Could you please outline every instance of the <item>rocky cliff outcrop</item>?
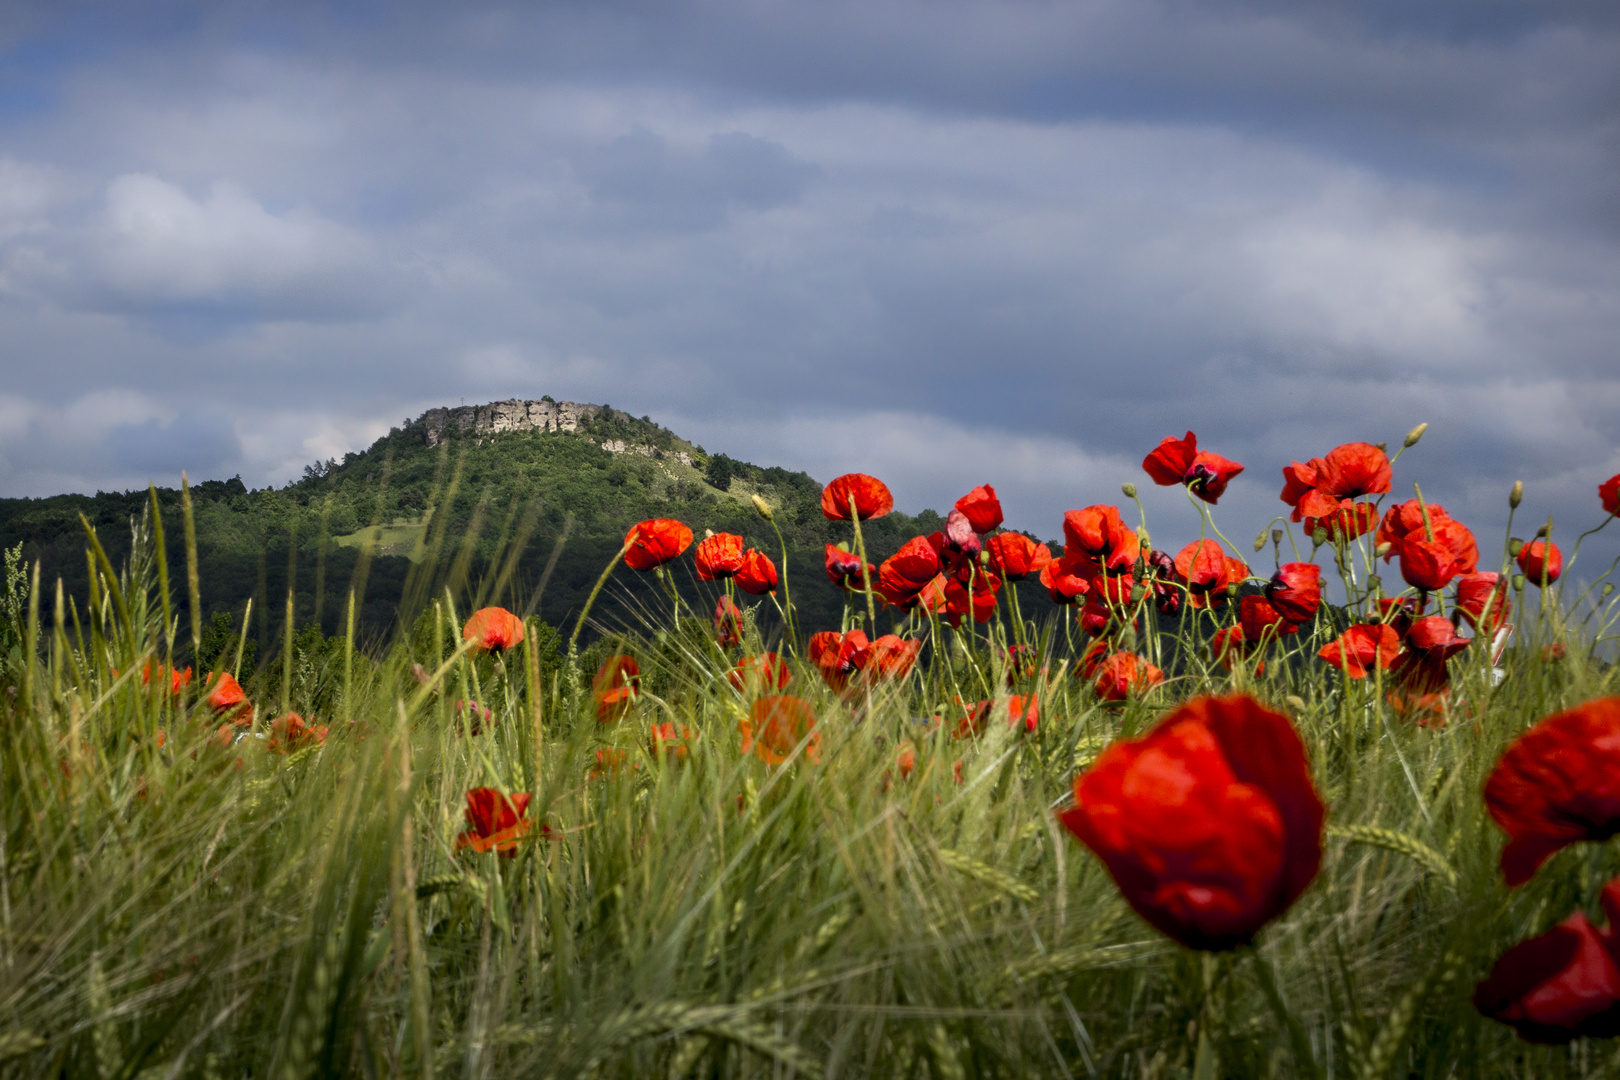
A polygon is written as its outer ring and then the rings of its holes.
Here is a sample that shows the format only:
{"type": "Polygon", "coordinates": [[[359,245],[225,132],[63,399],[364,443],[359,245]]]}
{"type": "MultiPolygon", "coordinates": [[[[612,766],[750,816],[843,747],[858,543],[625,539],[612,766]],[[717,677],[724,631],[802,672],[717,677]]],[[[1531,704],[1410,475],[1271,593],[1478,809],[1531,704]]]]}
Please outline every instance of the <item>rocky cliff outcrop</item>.
{"type": "MultiPolygon", "coordinates": [[[[436,447],[448,436],[479,438],[505,432],[537,431],[546,432],[576,432],[581,423],[599,414],[603,407],[593,404],[545,400],[529,401],[512,399],[484,405],[429,409],[421,418],[426,446],[436,447]]],[[[691,456],[683,451],[662,451],[650,445],[627,442],[621,439],[608,439],[599,444],[610,453],[632,453],[654,458],[672,457],[688,467],[695,467],[691,456]]]]}
{"type": "Polygon", "coordinates": [[[512,399],[484,405],[429,409],[422,417],[428,447],[436,446],[449,434],[461,436],[481,436],[513,431],[575,432],[581,421],[594,417],[602,408],[593,404],[539,400],[527,401],[512,399]]]}

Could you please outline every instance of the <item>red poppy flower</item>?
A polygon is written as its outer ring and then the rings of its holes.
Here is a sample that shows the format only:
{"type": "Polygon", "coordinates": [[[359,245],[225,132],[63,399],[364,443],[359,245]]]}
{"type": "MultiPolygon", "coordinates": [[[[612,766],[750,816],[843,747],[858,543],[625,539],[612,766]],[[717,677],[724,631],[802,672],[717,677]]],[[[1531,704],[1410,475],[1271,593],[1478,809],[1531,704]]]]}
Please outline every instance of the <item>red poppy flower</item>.
{"type": "Polygon", "coordinates": [[[879,637],[857,653],[856,664],[868,679],[901,679],[912,670],[920,653],[921,641],[905,640],[893,634],[886,634],[879,637]]]}
{"type": "Polygon", "coordinates": [[[474,612],[463,627],[463,639],[477,642],[476,649],[492,651],[503,651],[521,643],[524,638],[524,627],[521,619],[506,609],[498,607],[487,607],[474,612]]]}
{"type": "Polygon", "coordinates": [[[744,538],[738,534],[718,533],[707,537],[697,543],[694,558],[698,578],[705,581],[728,578],[737,574],[742,568],[744,560],[744,538]]]}
{"type": "Polygon", "coordinates": [[[1244,632],[1245,641],[1261,643],[1268,635],[1272,638],[1297,633],[1298,628],[1288,620],[1264,597],[1251,595],[1241,598],[1239,605],[1239,624],[1244,632]]]}
{"type": "Polygon", "coordinates": [[[973,586],[971,591],[954,578],[947,581],[944,588],[945,610],[953,627],[959,627],[962,619],[970,612],[977,623],[987,623],[996,611],[997,595],[1001,585],[1000,579],[983,571],[973,576],[973,586]]]}
{"type": "Polygon", "coordinates": [[[1463,571],[1450,548],[1442,543],[1427,541],[1420,535],[1414,538],[1409,536],[1397,549],[1400,559],[1400,570],[1403,580],[1409,585],[1420,590],[1437,591],[1444,588],[1463,571]]]}
{"type": "Polygon", "coordinates": [[[751,595],[762,595],[776,591],[778,584],[778,573],[774,562],[763,553],[751,548],[745,552],[742,566],[735,576],[737,586],[751,595]]]}
{"type": "Polygon", "coordinates": [[[1483,1016],[1512,1026],[1523,1039],[1532,1043],[1565,1044],[1578,1037],[1609,1038],[1620,1034],[1620,965],[1617,961],[1616,923],[1620,923],[1620,882],[1610,882],[1602,891],[1602,903],[1610,926],[1602,931],[1593,926],[1583,911],[1576,910],[1551,930],[1513,946],[1496,961],[1487,977],[1476,985],[1472,1003],[1483,1016]]]}
{"type": "Polygon", "coordinates": [[[454,705],[455,727],[458,734],[468,731],[473,736],[482,735],[486,724],[493,730],[494,722],[494,715],[491,709],[476,702],[457,700],[454,705]],[[467,723],[463,725],[462,714],[467,713],[467,723]]]}
{"type": "Polygon", "coordinates": [[[1600,484],[1598,489],[1602,508],[1611,515],[1620,515],[1620,473],[1600,484]]]}
{"type": "Polygon", "coordinates": [[[937,538],[942,547],[961,556],[970,558],[977,555],[982,548],[982,543],[967,515],[960,510],[953,508],[948,515],[945,528],[941,533],[937,533],[930,537],[931,542],[937,538]]]}
{"type": "Polygon", "coordinates": [[[1306,536],[1314,539],[1316,531],[1320,529],[1327,533],[1326,541],[1330,543],[1354,539],[1371,531],[1379,521],[1377,507],[1371,502],[1358,502],[1341,508],[1332,514],[1321,517],[1304,517],[1302,527],[1306,536]]]}
{"type": "Polygon", "coordinates": [[[1001,505],[993,487],[989,485],[980,485],[956,501],[954,508],[965,516],[975,533],[983,535],[990,532],[1001,525],[1004,519],[1001,505]]]}
{"type": "Polygon", "coordinates": [[[1286,620],[1295,624],[1302,624],[1311,620],[1321,606],[1321,568],[1313,563],[1294,562],[1281,565],[1265,588],[1265,595],[1274,609],[1286,620]]]}
{"type": "Polygon", "coordinates": [[[1034,645],[1025,644],[1014,644],[1003,650],[998,650],[998,654],[1003,663],[1007,685],[1012,687],[1020,678],[1029,678],[1035,675],[1038,655],[1034,645]]]}
{"type": "Polygon", "coordinates": [[[283,754],[310,746],[323,745],[329,730],[327,725],[312,725],[298,714],[290,712],[271,721],[266,747],[270,752],[283,754]]]}
{"type": "Polygon", "coordinates": [[[217,683],[208,696],[208,703],[214,710],[225,711],[232,710],[246,701],[245,693],[236,679],[228,672],[222,672],[217,683]]]}
{"type": "MultiPolygon", "coordinates": [[[[847,589],[864,589],[861,559],[844,546],[828,544],[825,547],[825,571],[829,580],[836,586],[847,589]]],[[[869,563],[865,567],[874,585],[878,579],[878,570],[869,563]]]]}
{"type": "Polygon", "coordinates": [[[1159,486],[1184,485],[1205,502],[1214,505],[1225,489],[1229,480],[1242,472],[1245,466],[1207,451],[1198,452],[1196,435],[1189,430],[1183,440],[1167,437],[1143,460],[1143,467],[1159,486]]]}
{"type": "Polygon", "coordinates": [[[1060,560],[1050,560],[1039,570],[1039,581],[1046,587],[1053,602],[1059,604],[1072,604],[1090,592],[1092,581],[1102,574],[1094,562],[1086,558],[1071,561],[1066,557],[1060,560]]]}
{"type": "Polygon", "coordinates": [[[836,692],[844,693],[850,680],[859,670],[858,659],[867,649],[870,643],[864,631],[852,630],[845,634],[829,631],[818,632],[812,636],[807,646],[807,657],[819,670],[828,686],[836,692]]]}
{"type": "Polygon", "coordinates": [[[1020,533],[1004,531],[984,541],[990,558],[990,568],[1006,580],[1021,580],[1032,573],[1038,574],[1052,559],[1049,548],[1043,543],[1039,543],[1020,533]]]}
{"type": "Polygon", "coordinates": [[[1113,653],[1095,667],[1093,688],[1101,700],[1108,701],[1123,701],[1132,693],[1141,693],[1165,682],[1162,671],[1133,652],[1119,651],[1113,653]]]}
{"type": "Polygon", "coordinates": [[[1107,632],[1111,624],[1115,619],[1115,611],[1111,609],[1094,594],[1091,594],[1080,608],[1078,621],[1083,632],[1093,637],[1101,636],[1107,632]]]}
{"type": "Polygon", "coordinates": [[[1320,865],[1324,806],[1313,786],[1303,744],[1288,718],[1243,695],[1192,699],[1167,715],[1140,739],[1115,741],[1075,782],[1074,807],[1060,815],[1061,822],[1103,861],[1127,902],[1149,923],[1178,942],[1200,950],[1225,950],[1247,943],[1264,924],[1284,912],[1314,878],[1320,865]]]}
{"type": "MultiPolygon", "coordinates": [[[[1038,699],[1033,695],[1015,695],[1006,698],[1008,726],[1015,727],[1022,725],[1027,732],[1035,732],[1039,722],[1038,699]]],[[[991,713],[993,701],[983,699],[967,709],[966,715],[959,721],[952,737],[959,739],[975,736],[983,731],[984,723],[991,713]]]]}
{"type": "Polygon", "coordinates": [[[689,727],[671,722],[651,725],[649,733],[649,750],[652,757],[656,760],[660,758],[676,762],[685,761],[689,755],[689,746],[699,735],[689,727]]]}
{"type": "Polygon", "coordinates": [[[1386,511],[1378,530],[1377,541],[1380,545],[1388,542],[1391,546],[1384,557],[1386,563],[1399,554],[1403,545],[1409,541],[1426,541],[1431,530],[1434,535],[1434,542],[1445,548],[1461,573],[1473,573],[1477,567],[1478,557],[1477,542],[1468,528],[1448,515],[1440,504],[1427,504],[1429,523],[1425,528],[1423,517],[1424,508],[1413,498],[1386,511]]]}
{"type": "MultiPolygon", "coordinates": [[[[169,685],[169,693],[171,697],[178,697],[182,689],[190,683],[193,677],[193,669],[188,665],[184,670],[176,670],[168,665],[159,663],[157,675],[160,683],[167,681],[169,685]]],[[[152,678],[153,666],[149,661],[142,670],[142,685],[149,685],[152,678]]]]}
{"type": "Polygon", "coordinates": [[[1336,639],[1318,651],[1319,657],[1352,678],[1359,679],[1366,677],[1370,670],[1389,667],[1399,654],[1401,642],[1400,636],[1393,627],[1383,623],[1352,625],[1336,639]]]}
{"type": "MultiPolygon", "coordinates": [[[[1248,653],[1249,645],[1242,625],[1225,627],[1212,636],[1210,644],[1211,656],[1227,670],[1231,671],[1237,662],[1244,658],[1248,653]]],[[[1264,667],[1262,662],[1260,670],[1264,667]]]]}
{"type": "Polygon", "coordinates": [[[1532,583],[1539,585],[1556,581],[1562,573],[1562,555],[1558,546],[1538,537],[1523,545],[1517,557],[1517,563],[1525,577],[1532,583]]]}
{"type": "Polygon", "coordinates": [[[1505,624],[1511,613],[1511,603],[1507,589],[1507,584],[1500,574],[1489,570],[1461,576],[1457,579],[1456,616],[1483,633],[1494,633],[1505,624]]]}
{"type": "Polygon", "coordinates": [[[730,648],[741,643],[743,618],[742,611],[730,597],[722,595],[717,602],[713,618],[717,642],[723,648],[730,648]]]}
{"type": "Polygon", "coordinates": [[[1574,709],[1545,718],[1515,739],[1505,750],[1486,782],[1484,793],[1487,809],[1510,838],[1500,859],[1503,878],[1510,887],[1524,883],[1553,854],[1572,843],[1585,840],[1603,841],[1620,832],[1620,696],[1593,700],[1574,709]]]}
{"type": "Polygon", "coordinates": [[[786,662],[772,651],[755,656],[745,656],[739,659],[734,668],[728,675],[729,682],[740,691],[757,693],[761,690],[784,689],[793,678],[786,662]]]}
{"type": "Polygon", "coordinates": [[[831,520],[851,521],[851,505],[853,500],[855,516],[861,521],[884,516],[893,509],[893,498],[891,492],[880,480],[866,474],[852,473],[837,477],[824,488],[821,498],[821,508],[825,517],[831,520]]]}
{"type": "Polygon", "coordinates": [[[1117,506],[1095,505],[1079,510],[1067,511],[1064,517],[1065,558],[1088,556],[1109,572],[1117,572],[1130,568],[1136,561],[1141,546],[1136,532],[1124,524],[1117,506]]]}
{"type": "Polygon", "coordinates": [[[1351,506],[1353,500],[1361,496],[1389,492],[1392,475],[1391,465],[1386,453],[1371,444],[1357,442],[1342,445],[1329,452],[1324,458],[1314,458],[1303,464],[1295,462],[1284,468],[1285,486],[1280,496],[1281,500],[1295,508],[1291,519],[1297,522],[1306,517],[1325,518],[1351,506]]]}
{"type": "MultiPolygon", "coordinates": [[[[1404,635],[1405,648],[1392,664],[1391,669],[1398,681],[1398,688],[1406,698],[1419,698],[1425,695],[1449,693],[1448,658],[1470,645],[1469,639],[1456,635],[1456,626],[1442,615],[1433,615],[1414,620],[1404,635]]],[[[1411,712],[1413,703],[1402,701],[1397,708],[1397,712],[1411,712]]]]}
{"type": "Polygon", "coordinates": [[[528,832],[532,824],[525,816],[532,797],[528,792],[505,796],[495,788],[481,787],[467,790],[465,818],[471,829],[456,836],[456,848],[469,847],[479,853],[496,850],[506,857],[514,856],[519,839],[528,832]]]}
{"type": "Polygon", "coordinates": [[[926,537],[915,537],[904,544],[896,554],[883,561],[878,570],[876,587],[890,603],[903,607],[915,601],[918,595],[943,569],[938,552],[926,537]]]}
{"type": "Polygon", "coordinates": [[[1190,543],[1178,553],[1173,564],[1177,575],[1187,588],[1194,608],[1203,608],[1223,599],[1227,586],[1246,579],[1248,571],[1246,564],[1227,555],[1216,541],[1207,539],[1190,543]]]}
{"type": "Polygon", "coordinates": [[[809,740],[803,752],[805,759],[811,762],[819,761],[819,733],[815,729],[814,711],[806,701],[795,696],[778,695],[759,698],[751,705],[749,715],[739,722],[739,730],[743,736],[742,753],[756,755],[768,764],[779,765],[788,760],[799,746],[809,740]]]}
{"type": "Polygon", "coordinates": [[[593,678],[592,691],[597,721],[604,723],[617,720],[629,711],[639,691],[639,666],[633,657],[625,655],[611,655],[604,660],[593,678]]]}
{"type": "MultiPolygon", "coordinates": [[[[593,781],[602,780],[617,776],[630,762],[628,752],[622,748],[609,747],[596,750],[594,757],[594,764],[587,774],[587,779],[593,781]]],[[[639,763],[635,763],[632,768],[639,769],[639,763]]]]}
{"type": "Polygon", "coordinates": [[[624,540],[628,546],[624,558],[626,564],[636,571],[651,570],[678,557],[692,543],[693,533],[689,527],[676,520],[659,518],[642,521],[631,527],[624,540]]]}

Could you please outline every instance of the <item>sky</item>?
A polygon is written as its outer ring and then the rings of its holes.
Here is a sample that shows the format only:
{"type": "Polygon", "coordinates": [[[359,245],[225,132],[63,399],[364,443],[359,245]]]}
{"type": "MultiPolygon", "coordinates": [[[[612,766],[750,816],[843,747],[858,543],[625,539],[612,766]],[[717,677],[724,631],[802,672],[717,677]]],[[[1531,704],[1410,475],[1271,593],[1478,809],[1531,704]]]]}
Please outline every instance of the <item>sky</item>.
{"type": "Polygon", "coordinates": [[[1601,522],[1595,486],[1620,470],[1620,9],[1607,2],[1236,0],[870,0],[533,3],[97,4],[11,2],[0,44],[0,496],[34,496],[239,474],[252,486],[286,483],[308,462],[357,450],[426,407],[548,395],[644,414],[715,452],[814,474],[867,471],[888,481],[901,509],[941,508],[979,482],[997,486],[1013,526],[1056,537],[1064,509],[1118,500],[1122,481],[1139,483],[1155,533],[1198,529],[1184,494],[1150,486],[1139,462],[1163,437],[1195,430],[1202,445],[1245,464],[1216,513],[1239,545],[1280,511],[1281,467],[1354,439],[1392,444],[1422,420],[1429,433],[1396,467],[1397,498],[1413,484],[1485,536],[1502,529],[1511,482],[1526,482],[1525,516],[1555,515],[1557,537],[1601,522]]]}

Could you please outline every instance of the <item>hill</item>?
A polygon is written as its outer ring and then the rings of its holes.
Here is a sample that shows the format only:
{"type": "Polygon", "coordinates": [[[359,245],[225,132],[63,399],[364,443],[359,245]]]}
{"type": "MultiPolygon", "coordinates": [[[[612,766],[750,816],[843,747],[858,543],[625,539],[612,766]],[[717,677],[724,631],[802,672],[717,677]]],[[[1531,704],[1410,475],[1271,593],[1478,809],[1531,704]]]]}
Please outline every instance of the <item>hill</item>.
{"type": "MultiPolygon", "coordinates": [[[[346,594],[356,591],[361,637],[378,642],[412,621],[427,603],[449,589],[461,611],[477,600],[531,609],[553,626],[569,626],[632,523],[651,517],[677,517],[696,531],[737,532],[781,562],[777,537],[751,505],[755,494],[770,504],[787,545],[788,585],[805,627],[837,625],[842,600],[822,574],[823,544],[848,537],[819,513],[820,482],[806,474],[715,455],[649,420],[610,407],[544,399],[429,410],[359,452],[305,467],[303,477],[280,488],[248,489],[239,478],[204,481],[193,486],[204,620],[222,632],[253,601],[247,634],[262,658],[281,637],[290,588],[296,625],[340,634],[346,594]]],[[[114,565],[122,565],[149,504],[148,491],[0,500],[0,547],[22,544],[26,561],[41,560],[43,581],[60,578],[69,597],[83,607],[87,580],[81,514],[94,526],[114,565]]],[[[605,625],[634,624],[641,603],[663,611],[646,578],[621,569],[592,614],[605,625]]],[[[940,515],[927,509],[913,516],[897,512],[868,524],[870,556],[878,560],[914,534],[941,528],[940,515]]],[[[184,582],[180,490],[158,487],[172,581],[184,582]]],[[[188,619],[183,585],[174,589],[182,620],[188,619]]],[[[768,599],[758,614],[768,624],[776,618],[768,599]]],[[[696,598],[696,581],[678,583],[696,598]]]]}

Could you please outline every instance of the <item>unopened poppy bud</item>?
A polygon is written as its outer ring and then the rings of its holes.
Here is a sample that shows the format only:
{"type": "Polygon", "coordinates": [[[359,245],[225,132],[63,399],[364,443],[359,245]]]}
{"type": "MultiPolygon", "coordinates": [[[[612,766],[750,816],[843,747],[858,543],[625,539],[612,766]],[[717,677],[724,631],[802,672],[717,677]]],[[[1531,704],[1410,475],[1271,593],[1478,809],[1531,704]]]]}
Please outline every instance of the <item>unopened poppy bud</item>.
{"type": "Polygon", "coordinates": [[[1328,539],[1328,532],[1324,527],[1319,527],[1314,530],[1312,537],[1313,543],[1318,546],[1325,544],[1328,539]]]}
{"type": "Polygon", "coordinates": [[[768,522],[772,522],[774,519],[772,510],[766,502],[756,493],[751,495],[751,501],[759,516],[768,522]]]}
{"type": "Polygon", "coordinates": [[[1306,707],[1306,703],[1303,698],[1296,695],[1291,694],[1285,696],[1285,702],[1293,709],[1297,712],[1303,712],[1306,707]]]}
{"type": "Polygon", "coordinates": [[[1539,538],[1543,538],[1550,534],[1550,525],[1541,525],[1537,530],[1535,535],[1539,538]]]}
{"type": "Polygon", "coordinates": [[[712,529],[705,528],[704,535],[706,539],[711,537],[715,535],[712,529]]]}
{"type": "Polygon", "coordinates": [[[1526,582],[1526,577],[1521,573],[1515,573],[1512,578],[1512,587],[1517,591],[1521,591],[1525,588],[1526,582]]]}
{"type": "Polygon", "coordinates": [[[1376,593],[1381,590],[1381,577],[1377,574],[1368,576],[1367,585],[1369,591],[1376,593]]]}
{"type": "Polygon", "coordinates": [[[1237,598],[1239,591],[1238,585],[1235,583],[1226,585],[1225,592],[1227,597],[1233,599],[1237,598]]]}
{"type": "Polygon", "coordinates": [[[1132,483],[1123,483],[1121,489],[1126,498],[1134,499],[1138,496],[1136,486],[1132,483]]]}
{"type": "Polygon", "coordinates": [[[1381,441],[1373,445],[1381,452],[1387,452],[1387,443],[1381,441]]]}
{"type": "Polygon", "coordinates": [[[1393,547],[1392,542],[1387,541],[1377,545],[1376,552],[1376,557],[1383,557],[1389,554],[1393,547]]]}
{"type": "Polygon", "coordinates": [[[1145,587],[1139,584],[1132,586],[1130,598],[1132,604],[1140,602],[1146,593],[1145,587]]]}
{"type": "Polygon", "coordinates": [[[1524,542],[1517,538],[1511,538],[1508,543],[1508,552],[1510,556],[1516,558],[1524,546],[1524,542]]]}
{"type": "Polygon", "coordinates": [[[1268,535],[1267,530],[1262,530],[1257,536],[1254,542],[1253,549],[1256,553],[1262,551],[1266,543],[1268,535]]]}
{"type": "Polygon", "coordinates": [[[1510,492],[1509,501],[1510,508],[1515,509],[1521,504],[1523,498],[1524,486],[1522,481],[1515,481],[1510,492]]]}
{"type": "Polygon", "coordinates": [[[1612,594],[1615,590],[1615,585],[1611,582],[1605,582],[1600,591],[1600,595],[1605,598],[1612,594]]]}
{"type": "Polygon", "coordinates": [[[1417,444],[1428,427],[1428,422],[1423,422],[1414,427],[1405,437],[1403,446],[1409,448],[1417,444]]]}

